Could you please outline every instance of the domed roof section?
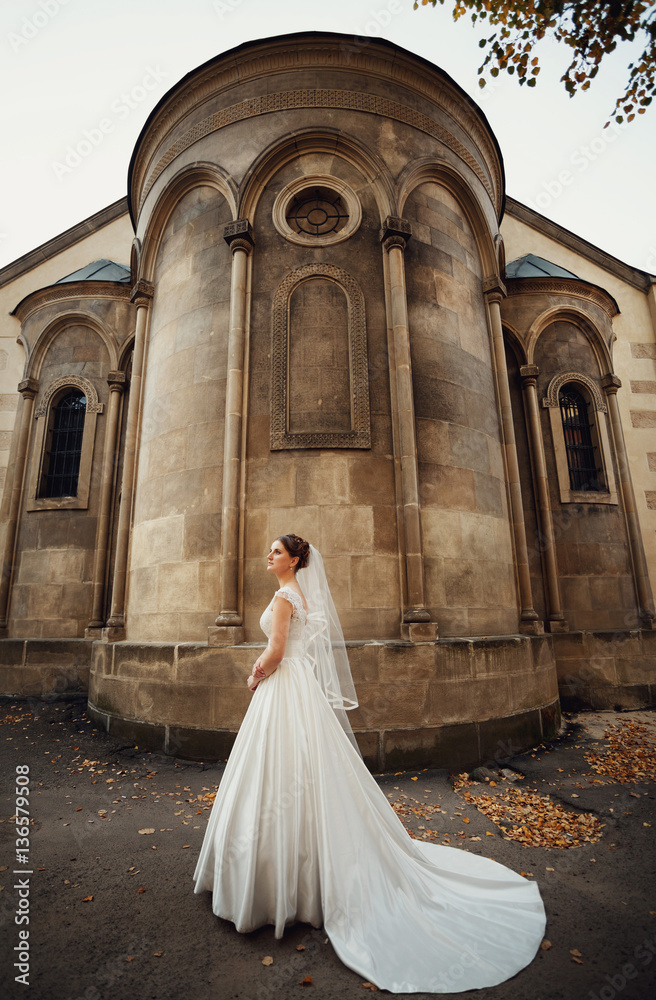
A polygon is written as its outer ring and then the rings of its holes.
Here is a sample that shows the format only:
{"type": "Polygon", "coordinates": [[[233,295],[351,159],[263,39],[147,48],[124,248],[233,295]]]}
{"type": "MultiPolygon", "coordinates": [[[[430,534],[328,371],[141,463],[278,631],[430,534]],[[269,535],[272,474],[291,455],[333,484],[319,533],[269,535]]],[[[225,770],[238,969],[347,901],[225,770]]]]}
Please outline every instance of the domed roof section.
{"type": "Polygon", "coordinates": [[[72,273],[59,279],[55,284],[59,284],[82,281],[108,281],[129,284],[131,280],[131,272],[129,267],[107,259],[99,259],[72,273]]]}
{"type": "Polygon", "coordinates": [[[273,142],[269,122],[261,129],[255,119],[274,114],[273,125],[283,114],[299,116],[299,127],[346,135],[344,142],[359,131],[353,113],[398,122],[424,136],[431,156],[445,153],[450,164],[463,172],[464,183],[478,185],[478,199],[488,199],[498,222],[503,216],[505,200],[505,177],[501,149],[482,109],[445,71],[422,57],[378,36],[361,41],[348,34],[306,31],[250,40],[213,57],[178,81],[160,100],[146,120],[135,145],[128,170],[128,207],[135,231],[144,233],[152,206],[144,208],[152,189],[156,200],[179,169],[194,159],[205,165],[219,164],[236,206],[246,167],[224,137],[243,133],[241,123],[248,120],[257,147],[273,142]],[[350,116],[352,126],[343,129],[350,116]]]}
{"type": "Polygon", "coordinates": [[[506,278],[551,277],[571,278],[579,280],[579,276],[541,257],[531,254],[527,254],[512,261],[506,265],[506,278]]]}

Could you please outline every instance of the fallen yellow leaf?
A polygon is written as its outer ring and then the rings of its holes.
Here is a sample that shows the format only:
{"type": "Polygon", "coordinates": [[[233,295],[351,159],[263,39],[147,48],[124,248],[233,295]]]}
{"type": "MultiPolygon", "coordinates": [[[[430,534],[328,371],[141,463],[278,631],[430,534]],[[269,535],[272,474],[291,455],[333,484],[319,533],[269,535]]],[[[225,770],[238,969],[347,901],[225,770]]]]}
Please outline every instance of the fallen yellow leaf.
{"type": "Polygon", "coordinates": [[[267,956],[263,959],[262,960],[262,964],[265,966],[271,966],[273,963],[273,957],[269,956],[267,956]]]}

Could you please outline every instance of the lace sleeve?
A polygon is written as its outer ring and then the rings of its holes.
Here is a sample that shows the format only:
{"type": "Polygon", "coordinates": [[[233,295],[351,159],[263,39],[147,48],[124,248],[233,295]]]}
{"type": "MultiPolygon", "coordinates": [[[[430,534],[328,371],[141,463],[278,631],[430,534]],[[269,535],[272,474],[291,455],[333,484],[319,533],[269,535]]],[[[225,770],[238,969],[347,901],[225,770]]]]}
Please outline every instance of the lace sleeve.
{"type": "Polygon", "coordinates": [[[303,603],[301,598],[295,591],[288,587],[282,587],[275,593],[274,597],[282,597],[292,605],[292,618],[295,620],[303,620],[305,617],[305,611],[303,607],[303,603]]]}

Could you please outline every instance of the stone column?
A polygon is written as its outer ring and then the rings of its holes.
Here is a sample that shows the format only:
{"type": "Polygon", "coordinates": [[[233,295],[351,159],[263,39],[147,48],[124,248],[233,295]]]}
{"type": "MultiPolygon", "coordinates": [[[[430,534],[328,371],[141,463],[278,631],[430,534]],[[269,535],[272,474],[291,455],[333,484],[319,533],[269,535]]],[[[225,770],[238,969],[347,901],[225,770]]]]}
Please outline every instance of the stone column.
{"type": "Polygon", "coordinates": [[[516,559],[521,610],[519,627],[521,632],[527,634],[543,634],[544,627],[533,605],[520,476],[510,392],[500,309],[502,291],[496,287],[486,292],[493,346],[501,415],[504,446],[516,559]]]}
{"type": "Polygon", "coordinates": [[[243,621],[239,606],[239,580],[240,492],[245,353],[248,322],[248,259],[254,244],[252,229],[248,220],[238,220],[225,226],[224,237],[232,252],[231,294],[224,434],[223,477],[222,492],[220,612],[215,621],[215,626],[208,629],[208,644],[213,645],[235,645],[244,640],[243,621]]]}
{"type": "Polygon", "coordinates": [[[110,395],[107,419],[102,471],[100,503],[96,536],[93,587],[92,616],[85,633],[85,638],[98,638],[97,630],[101,629],[104,624],[105,579],[109,549],[109,540],[115,468],[118,456],[117,443],[120,408],[120,401],[128,378],[124,372],[114,371],[109,373],[108,380],[110,395]]]}
{"type": "Polygon", "coordinates": [[[35,379],[29,378],[19,382],[18,391],[22,397],[22,404],[17,448],[11,473],[12,479],[7,491],[10,498],[9,512],[7,522],[0,583],[0,635],[6,634],[9,597],[14,565],[14,554],[27,462],[27,457],[34,407],[34,401],[39,389],[39,382],[35,379]]]}
{"type": "Polygon", "coordinates": [[[408,318],[404,265],[404,251],[411,234],[410,224],[403,219],[388,217],[381,228],[380,237],[388,264],[386,273],[389,277],[388,325],[392,332],[394,357],[389,376],[395,380],[396,396],[399,455],[400,459],[406,605],[402,619],[402,635],[412,640],[437,639],[438,625],[430,620],[430,614],[425,606],[423,556],[418,481],[417,449],[408,318]]]}
{"type": "Polygon", "coordinates": [[[616,375],[608,374],[602,378],[602,385],[607,398],[615,453],[617,458],[624,512],[629,540],[634,578],[639,609],[639,617],[643,628],[654,629],[653,601],[635,500],[617,396],[617,392],[621,385],[621,381],[616,375]]]}
{"type": "Polygon", "coordinates": [[[547,626],[550,632],[568,632],[569,628],[562,609],[559,585],[554,531],[544,450],[541,429],[536,384],[539,370],[537,365],[525,365],[520,368],[520,372],[527,420],[530,456],[536,493],[536,509],[538,520],[541,554],[546,580],[548,615],[547,626]]]}
{"type": "Polygon", "coordinates": [[[131,299],[136,305],[137,311],[130,391],[128,405],[120,502],[110,617],[107,622],[107,628],[103,630],[103,639],[110,641],[125,638],[125,598],[133,497],[136,466],[137,433],[141,403],[143,371],[143,365],[153,287],[151,283],[139,279],[133,289],[131,299]]]}

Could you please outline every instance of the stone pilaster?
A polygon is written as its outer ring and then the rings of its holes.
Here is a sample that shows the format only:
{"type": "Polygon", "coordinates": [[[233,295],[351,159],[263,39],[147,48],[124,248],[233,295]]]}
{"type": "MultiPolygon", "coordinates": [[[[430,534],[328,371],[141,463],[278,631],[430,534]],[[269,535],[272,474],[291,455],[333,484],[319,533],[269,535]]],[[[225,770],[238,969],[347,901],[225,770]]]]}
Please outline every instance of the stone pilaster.
{"type": "Polygon", "coordinates": [[[18,391],[22,397],[22,404],[17,448],[11,476],[11,484],[7,484],[7,492],[10,497],[10,502],[2,564],[2,574],[0,580],[0,636],[6,634],[9,600],[13,573],[16,538],[24,487],[28,451],[34,407],[34,401],[39,389],[39,381],[30,377],[18,383],[18,391]]]}
{"type": "Polygon", "coordinates": [[[404,219],[387,217],[380,232],[380,239],[388,262],[385,271],[388,288],[388,328],[391,332],[390,377],[394,382],[392,397],[396,407],[395,421],[397,429],[396,447],[400,468],[400,484],[405,585],[405,605],[402,618],[402,635],[414,641],[437,639],[438,624],[430,621],[430,614],[425,607],[424,576],[418,477],[417,452],[407,301],[404,264],[404,249],[411,235],[411,225],[404,219]]]}
{"type": "Polygon", "coordinates": [[[547,627],[550,632],[569,632],[569,626],[564,616],[561,602],[555,544],[555,539],[543,442],[541,430],[536,383],[539,372],[538,365],[525,365],[520,368],[528,431],[530,457],[536,493],[536,508],[539,528],[541,556],[545,574],[548,611],[548,620],[547,627]]]}
{"type": "Polygon", "coordinates": [[[109,642],[125,638],[125,601],[132,509],[136,470],[137,435],[142,398],[143,370],[145,349],[153,290],[153,286],[147,281],[139,280],[133,289],[131,299],[136,304],[137,310],[130,393],[129,396],[120,504],[112,594],[111,613],[102,637],[109,642]]]}
{"type": "Polygon", "coordinates": [[[117,444],[121,397],[126,385],[127,377],[124,372],[114,371],[109,373],[108,380],[110,392],[102,470],[100,504],[96,537],[93,586],[92,616],[85,633],[86,638],[100,638],[100,629],[104,624],[105,579],[109,550],[109,540],[115,468],[118,458],[117,444]]]}
{"type": "Polygon", "coordinates": [[[208,641],[210,645],[232,645],[243,641],[243,621],[240,609],[239,592],[240,487],[242,467],[242,439],[244,376],[248,321],[248,259],[255,243],[249,220],[241,219],[224,226],[224,238],[232,252],[230,320],[224,437],[221,543],[220,612],[213,627],[208,628],[208,641]]]}
{"type": "Polygon", "coordinates": [[[528,634],[540,634],[544,632],[544,626],[533,606],[533,602],[520,476],[506,360],[500,306],[505,290],[496,284],[485,291],[486,296],[493,346],[501,415],[506,467],[514,541],[520,604],[520,632],[528,634]]]}

